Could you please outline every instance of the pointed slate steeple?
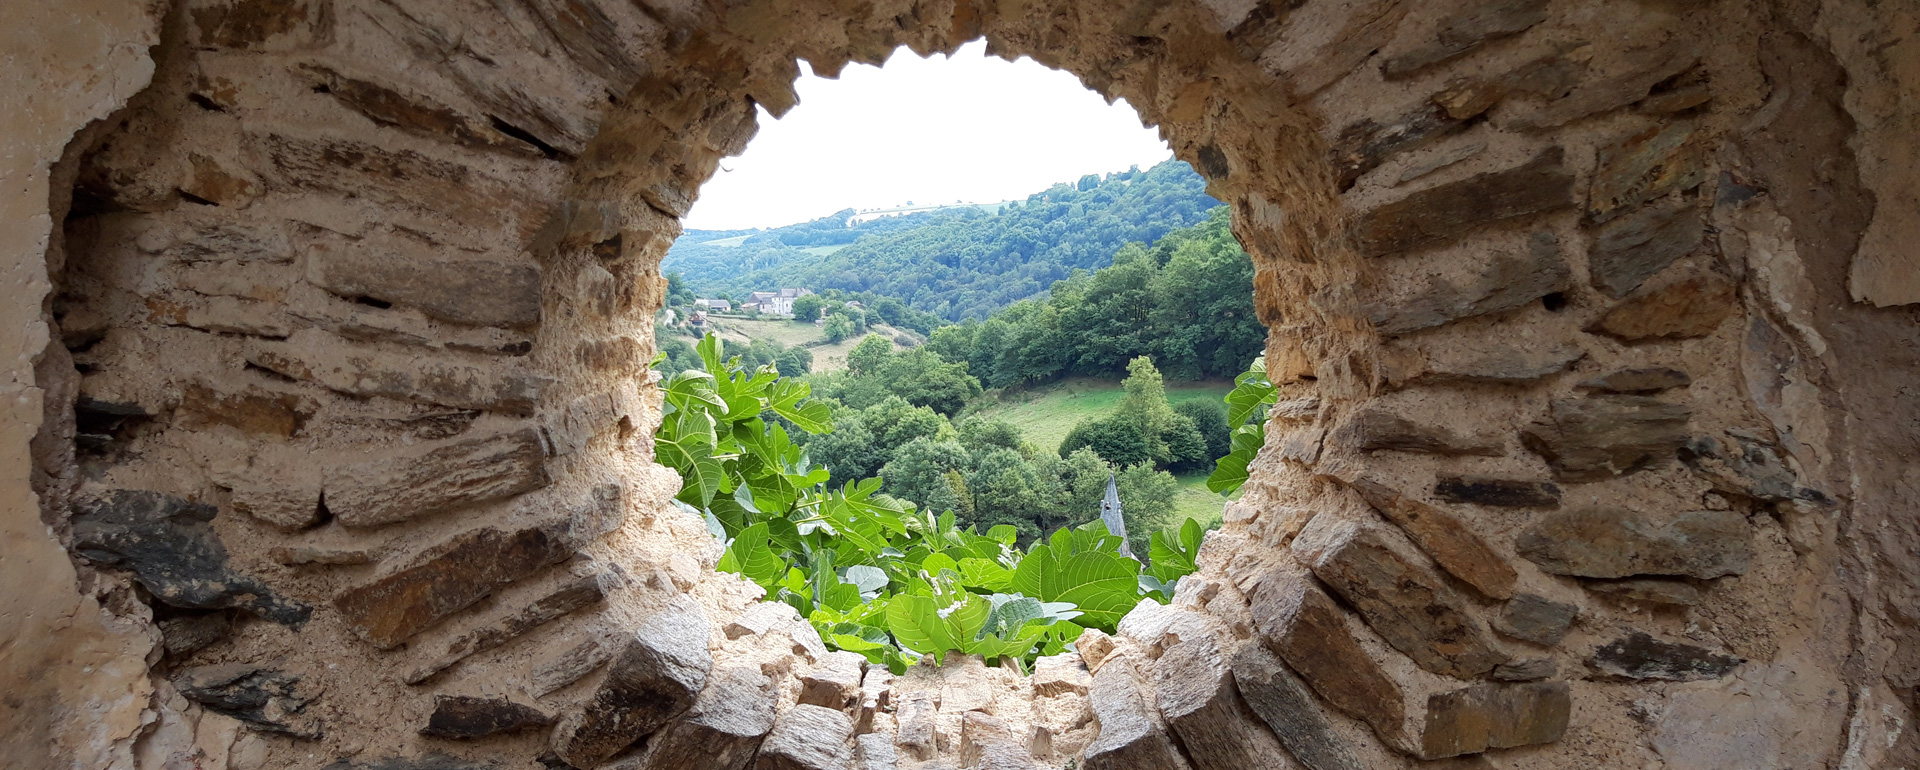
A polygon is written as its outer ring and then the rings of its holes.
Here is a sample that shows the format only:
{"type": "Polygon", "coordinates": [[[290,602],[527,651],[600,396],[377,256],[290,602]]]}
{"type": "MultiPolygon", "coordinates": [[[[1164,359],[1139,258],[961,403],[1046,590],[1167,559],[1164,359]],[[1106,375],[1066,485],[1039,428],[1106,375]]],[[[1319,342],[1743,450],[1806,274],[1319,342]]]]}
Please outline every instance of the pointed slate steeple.
{"type": "Polygon", "coordinates": [[[1134,558],[1128,542],[1128,535],[1122,514],[1122,506],[1118,494],[1114,475],[1110,473],[1110,477],[1101,506],[1101,518],[1110,533],[1121,538],[1119,553],[1123,556],[1134,558]]]}

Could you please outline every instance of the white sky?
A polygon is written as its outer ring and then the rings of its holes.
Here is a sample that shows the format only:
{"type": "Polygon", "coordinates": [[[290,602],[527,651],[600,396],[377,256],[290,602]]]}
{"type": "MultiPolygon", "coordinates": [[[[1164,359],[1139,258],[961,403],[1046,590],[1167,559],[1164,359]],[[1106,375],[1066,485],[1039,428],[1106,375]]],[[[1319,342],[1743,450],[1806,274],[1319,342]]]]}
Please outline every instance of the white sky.
{"type": "Polygon", "coordinates": [[[985,56],[985,42],[975,41],[952,56],[921,59],[905,48],[897,50],[883,68],[850,64],[837,81],[813,76],[803,60],[797,88],[801,103],[777,122],[762,109],[759,131],[742,156],[725,159],[684,222],[688,229],[736,229],[775,227],[810,220],[848,207],[862,209],[961,201],[981,203],[1023,198],[1059,182],[1072,182],[1085,174],[1123,171],[1135,164],[1144,169],[1170,157],[1171,151],[1124,100],[1110,105],[1072,76],[1023,58],[1015,63],[985,56]]]}

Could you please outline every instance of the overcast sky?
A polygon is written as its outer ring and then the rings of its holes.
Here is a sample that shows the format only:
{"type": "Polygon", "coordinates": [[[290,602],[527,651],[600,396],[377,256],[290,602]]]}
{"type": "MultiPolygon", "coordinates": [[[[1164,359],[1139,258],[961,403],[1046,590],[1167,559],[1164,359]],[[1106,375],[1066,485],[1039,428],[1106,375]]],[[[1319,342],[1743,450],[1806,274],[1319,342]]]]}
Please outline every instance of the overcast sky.
{"type": "Polygon", "coordinates": [[[742,156],[723,160],[715,177],[704,186],[684,225],[691,229],[736,229],[780,226],[813,219],[846,208],[891,207],[908,203],[992,202],[1024,198],[1057,182],[1071,182],[1086,174],[1123,171],[1135,164],[1144,169],[1171,156],[1171,151],[1123,100],[1110,105],[1067,73],[1048,69],[1026,58],[1014,63],[985,56],[983,42],[974,42],[951,57],[920,58],[902,47],[883,68],[850,64],[837,81],[813,76],[802,61],[803,76],[796,84],[801,103],[779,121],[761,111],[759,131],[742,156]]]}

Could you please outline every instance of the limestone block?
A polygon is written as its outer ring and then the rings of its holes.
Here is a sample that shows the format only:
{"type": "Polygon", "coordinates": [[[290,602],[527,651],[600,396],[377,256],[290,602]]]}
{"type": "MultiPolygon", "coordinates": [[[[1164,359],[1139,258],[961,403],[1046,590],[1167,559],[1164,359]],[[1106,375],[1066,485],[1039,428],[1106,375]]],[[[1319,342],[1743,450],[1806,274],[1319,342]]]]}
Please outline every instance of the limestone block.
{"type": "Polygon", "coordinates": [[[754,764],[754,770],[849,770],[852,766],[852,750],[848,744],[852,737],[852,722],[840,711],[800,703],[787,710],[779,716],[771,733],[762,744],[754,764]]]}
{"type": "Polygon", "coordinates": [[[539,155],[532,146],[506,136],[479,117],[456,110],[432,98],[395,84],[379,82],[375,78],[349,76],[323,64],[307,63],[300,65],[299,70],[315,87],[323,87],[328,95],[341,104],[380,125],[439,140],[447,140],[475,148],[507,151],[529,156],[539,155]]]}
{"type": "Polygon", "coordinates": [[[450,356],[426,356],[400,353],[354,344],[313,328],[296,332],[283,342],[258,341],[246,351],[247,362],[293,379],[316,383],[331,390],[357,396],[377,396],[415,402],[524,415],[532,412],[550,379],[515,371],[511,365],[492,363],[482,365],[450,356]]]}
{"type": "Polygon", "coordinates": [[[1261,645],[1247,645],[1234,655],[1231,666],[1236,689],[1251,711],[1265,723],[1295,760],[1310,770],[1363,770],[1346,740],[1338,734],[1305,683],[1288,670],[1274,654],[1261,645]]]}
{"type": "Polygon", "coordinates": [[[425,248],[395,240],[377,245],[355,244],[351,247],[316,247],[307,255],[306,279],[326,291],[350,300],[369,298],[417,309],[434,318],[454,323],[478,326],[525,327],[540,322],[540,273],[537,265],[477,259],[447,259],[431,257],[425,248]]]}
{"type": "Polygon", "coordinates": [[[1200,770],[1285,770],[1293,765],[1283,757],[1264,751],[1255,731],[1264,729],[1249,717],[1234,686],[1234,679],[1220,648],[1211,639],[1203,638],[1179,643],[1167,649],[1155,667],[1155,693],[1157,707],[1180,740],[1194,766],[1200,770]]]}
{"type": "Polygon", "coordinates": [[[1549,4],[1544,0],[1477,0],[1463,5],[1440,21],[1432,37],[1412,49],[1388,59],[1382,66],[1383,73],[1390,79],[1404,77],[1432,65],[1449,60],[1481,48],[1489,42],[1521,33],[1547,18],[1549,4]]]}
{"type": "Polygon", "coordinates": [[[1495,340],[1476,340],[1472,346],[1449,346],[1436,350],[1423,351],[1391,347],[1385,352],[1390,364],[1387,374],[1393,385],[1402,386],[1417,383],[1481,383],[1508,384],[1529,383],[1565,371],[1585,356],[1585,351],[1575,345],[1564,343],[1545,345],[1529,344],[1501,345],[1495,340]]]}
{"type": "Polygon", "coordinates": [[[798,618],[797,612],[789,605],[779,602],[760,602],[749,607],[725,625],[723,630],[728,639],[739,639],[747,636],[764,634],[798,618]]]}
{"type": "Polygon", "coordinates": [[[1434,490],[1435,497],[1447,502],[1505,508],[1558,508],[1561,501],[1561,489],[1553,482],[1473,476],[1448,475],[1437,478],[1434,490]]]}
{"type": "Polygon", "coordinates": [[[562,759],[578,767],[593,767],[689,710],[708,681],[713,662],[708,646],[708,621],[698,603],[682,595],[648,617],[622,642],[621,648],[608,665],[605,676],[589,699],[561,721],[552,736],[552,749],[562,759]]]}
{"type": "Polygon", "coordinates": [[[218,512],[213,506],[192,502],[153,491],[112,490],[76,500],[72,521],[72,550],[92,561],[129,570],[135,580],[161,603],[187,609],[243,609],[268,620],[297,628],[305,623],[312,608],[280,596],[263,582],[230,570],[228,552],[211,525],[218,512]]]}
{"type": "Polygon", "coordinates": [[[956,713],[989,708],[993,702],[993,688],[988,676],[984,660],[978,655],[949,654],[944,664],[940,666],[941,684],[939,695],[939,710],[943,713],[956,713]]]}
{"type": "Polygon", "coordinates": [[[856,738],[854,765],[855,770],[895,770],[898,764],[896,751],[894,745],[888,736],[880,734],[862,734],[856,738]]]}
{"type": "Polygon", "coordinates": [[[1491,435],[1460,435],[1445,427],[1420,423],[1383,409],[1371,408],[1355,413],[1336,432],[1333,440],[1361,451],[1390,451],[1449,456],[1500,456],[1505,453],[1504,444],[1499,437],[1491,435]]]}
{"type": "Polygon", "coordinates": [[[1550,403],[1548,416],[1523,428],[1521,436],[1524,446],[1546,459],[1558,480],[1565,482],[1596,482],[1667,463],[1688,440],[1687,427],[1692,410],[1685,405],[1665,402],[1647,396],[1603,394],[1585,398],[1555,399],[1550,403]]]}
{"type": "Polygon", "coordinates": [[[1753,556],[1751,528],[1743,514],[1731,511],[1695,511],[1672,514],[1641,509],[1586,508],[1550,513],[1522,533],[1515,544],[1519,553],[1549,573],[1594,578],[1619,578],[1637,575],[1674,575],[1706,579],[1746,573],[1753,556]]]}
{"type": "Polygon", "coordinates": [[[1539,682],[1522,684],[1480,684],[1451,692],[1437,693],[1429,697],[1427,715],[1422,735],[1421,758],[1430,760],[1481,752],[1485,750],[1555,742],[1565,733],[1571,712],[1570,688],[1566,682],[1539,682]]]}
{"type": "Polygon", "coordinates": [[[1577,606],[1552,600],[1535,594],[1521,593],[1513,597],[1493,623],[1494,629],[1508,636],[1546,646],[1557,645],[1566,634],[1580,610],[1577,606]]]}
{"type": "Polygon", "coordinates": [[[1589,660],[1589,665],[1604,675],[1639,680],[1690,681],[1722,678],[1738,666],[1746,661],[1742,658],[1718,653],[1700,647],[1661,640],[1643,632],[1633,632],[1598,649],[1589,660]]]}
{"type": "Polygon", "coordinates": [[[497,588],[517,581],[572,555],[574,546],[564,525],[551,523],[512,530],[485,528],[465,532],[418,555],[411,565],[341,593],[333,602],[352,632],[380,649],[392,649],[412,636],[490,595],[497,588]]]}
{"type": "Polygon", "coordinates": [[[1492,548],[1465,522],[1450,512],[1411,498],[1383,484],[1365,478],[1355,480],[1352,485],[1368,503],[1396,525],[1444,569],[1489,598],[1504,599],[1511,596],[1517,575],[1505,556],[1492,548]]]}
{"type": "Polygon", "coordinates": [[[1622,215],[1598,228],[1594,233],[1588,257],[1589,272],[1593,285],[1608,297],[1618,298],[1627,295],[1657,273],[1700,247],[1704,239],[1705,227],[1703,214],[1688,202],[1676,203],[1656,203],[1622,215]]]}
{"type": "Polygon", "coordinates": [[[936,693],[929,691],[916,691],[903,694],[896,699],[896,716],[897,728],[894,743],[915,760],[925,761],[933,758],[937,752],[937,744],[935,718],[938,711],[938,698],[936,693]]]}
{"type": "Polygon", "coordinates": [[[677,770],[696,767],[714,770],[745,770],[762,741],[774,727],[777,695],[772,682],[754,667],[738,666],[715,672],[689,712],[648,740],[643,760],[636,765],[636,770],[677,770]]]}
{"type": "Polygon", "coordinates": [[[893,676],[885,666],[873,665],[868,668],[862,679],[858,695],[858,703],[854,715],[856,733],[863,735],[873,731],[875,716],[892,705],[892,688],[893,676]]]}
{"type": "Polygon", "coordinates": [[[1346,625],[1345,612],[1316,585],[1311,574],[1290,560],[1262,575],[1248,593],[1252,615],[1262,641],[1334,708],[1368,723],[1382,738],[1400,735],[1405,714],[1404,697],[1398,685],[1364,652],[1346,625]]]}
{"type": "Polygon", "coordinates": [[[961,742],[959,754],[961,766],[978,770],[1041,770],[1025,744],[1016,737],[1012,729],[1002,720],[979,711],[969,711],[962,718],[961,742]]]}
{"type": "Polygon", "coordinates": [[[1485,624],[1469,610],[1469,605],[1421,557],[1395,542],[1378,526],[1324,512],[1311,520],[1290,545],[1292,552],[1363,617],[1389,644],[1409,656],[1416,664],[1434,673],[1468,679],[1484,674],[1507,658],[1495,645],[1485,624]]]}
{"type": "Polygon", "coordinates": [[[400,522],[512,497],[549,484],[539,437],[532,428],[448,442],[416,454],[338,465],[329,469],[324,484],[327,507],[343,526],[368,527],[400,522]]]}
{"type": "Polygon", "coordinates": [[[1117,657],[1107,661],[1095,675],[1090,690],[1090,706],[1099,724],[1099,736],[1085,748],[1083,767],[1087,770],[1187,770],[1190,766],[1142,695],[1137,670],[1130,659],[1117,657]]]}
{"type": "Polygon", "coordinates": [[[1563,151],[1557,146],[1519,166],[1425,189],[1361,214],[1356,227],[1362,256],[1375,257],[1451,242],[1484,225],[1573,207],[1573,177],[1563,168],[1563,151]]]}
{"type": "Polygon", "coordinates": [[[1739,306],[1736,286],[1727,279],[1708,274],[1674,278],[1649,283],[1612,308],[1588,327],[1589,331],[1614,337],[1628,342],[1662,338],[1690,338],[1706,336],[1714,332],[1739,306]]]}
{"type": "Polygon", "coordinates": [[[460,739],[475,739],[497,734],[523,731],[552,725],[553,718],[538,709],[503,698],[437,695],[428,723],[419,731],[422,735],[439,738],[460,739]]]}
{"type": "Polygon", "coordinates": [[[585,575],[566,580],[549,592],[502,617],[472,630],[451,642],[443,654],[405,676],[407,684],[421,684],[470,656],[508,644],[536,628],[600,601],[604,595],[603,581],[612,578],[598,575],[585,575]]]}
{"type": "Polygon", "coordinates": [[[1097,673],[1101,665],[1114,652],[1114,643],[1111,637],[1097,629],[1086,629],[1074,644],[1078,653],[1084,660],[1090,672],[1097,673]]]}
{"type": "Polygon", "coordinates": [[[800,687],[799,702],[845,711],[858,705],[861,682],[867,660],[859,654],[845,651],[834,651],[826,654],[818,665],[799,677],[800,687]]]}
{"type": "Polygon", "coordinates": [[[1078,653],[1069,652],[1058,655],[1036,658],[1032,676],[1033,691],[1039,697],[1050,697],[1070,693],[1086,695],[1091,682],[1091,675],[1081,661],[1078,653]]]}
{"type": "Polygon", "coordinates": [[[322,465],[313,462],[307,452],[281,447],[260,447],[242,456],[215,459],[208,468],[211,481],[230,490],[229,503],[232,508],[276,527],[289,530],[303,530],[321,522],[322,465]]]}

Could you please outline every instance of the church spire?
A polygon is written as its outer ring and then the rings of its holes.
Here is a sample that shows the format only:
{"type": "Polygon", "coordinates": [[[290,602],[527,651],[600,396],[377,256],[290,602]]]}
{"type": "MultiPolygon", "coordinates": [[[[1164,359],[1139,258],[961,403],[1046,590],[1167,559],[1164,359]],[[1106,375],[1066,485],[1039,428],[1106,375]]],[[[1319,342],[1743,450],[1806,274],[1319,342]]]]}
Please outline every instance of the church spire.
{"type": "Polygon", "coordinates": [[[1128,534],[1122,514],[1122,507],[1117,490],[1115,477],[1111,472],[1101,507],[1101,518],[1110,533],[1121,538],[1119,553],[1123,556],[1138,559],[1132,554],[1128,540],[1128,534]]]}

